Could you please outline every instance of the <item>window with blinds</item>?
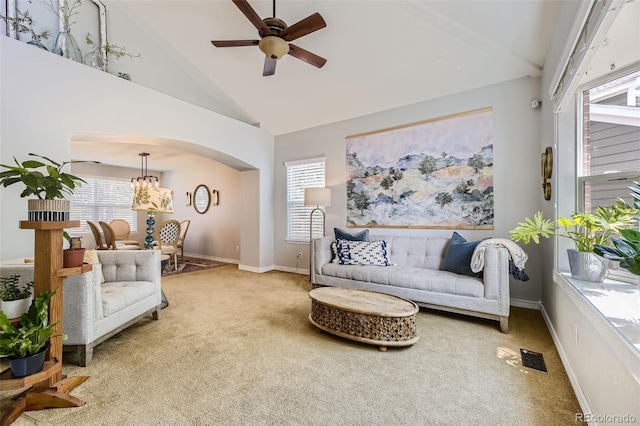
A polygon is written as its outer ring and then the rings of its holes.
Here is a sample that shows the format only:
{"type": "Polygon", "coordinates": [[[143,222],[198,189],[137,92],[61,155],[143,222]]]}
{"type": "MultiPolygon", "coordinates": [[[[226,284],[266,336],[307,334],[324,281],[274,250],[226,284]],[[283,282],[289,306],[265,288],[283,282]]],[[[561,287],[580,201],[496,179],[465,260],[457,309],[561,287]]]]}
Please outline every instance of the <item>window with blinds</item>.
{"type": "MultiPolygon", "coordinates": [[[[287,240],[298,241],[310,241],[310,215],[315,206],[304,206],[304,190],[308,187],[325,187],[325,157],[304,160],[287,162],[285,164],[287,175],[287,240]]],[[[323,232],[320,214],[316,214],[314,219],[312,232],[314,237],[321,236],[323,232]]]]}
{"type": "Polygon", "coordinates": [[[74,194],[70,197],[71,205],[70,215],[72,220],[79,220],[82,225],[74,230],[83,233],[92,233],[86,222],[91,221],[97,224],[101,221],[110,222],[113,218],[125,219],[129,224],[133,233],[137,230],[136,212],[131,210],[134,192],[129,180],[120,180],[99,178],[80,176],[87,182],[74,190],[74,194]]]}

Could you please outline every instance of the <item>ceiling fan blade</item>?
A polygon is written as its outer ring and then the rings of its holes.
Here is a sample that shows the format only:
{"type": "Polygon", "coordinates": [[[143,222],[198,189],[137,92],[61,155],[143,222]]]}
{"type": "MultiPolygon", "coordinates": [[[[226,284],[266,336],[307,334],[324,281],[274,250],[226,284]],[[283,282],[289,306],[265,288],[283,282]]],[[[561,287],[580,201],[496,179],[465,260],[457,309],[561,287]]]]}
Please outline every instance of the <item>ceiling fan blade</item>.
{"type": "Polygon", "coordinates": [[[265,57],[265,61],[263,71],[263,76],[270,76],[275,74],[276,64],[276,60],[274,60],[266,56],[265,57]]]}
{"type": "Polygon", "coordinates": [[[279,35],[282,38],[287,41],[291,41],[323,28],[326,27],[326,23],[319,13],[315,13],[292,25],[283,30],[279,35]]]}
{"type": "Polygon", "coordinates": [[[257,45],[259,44],[259,40],[223,40],[219,41],[217,40],[215,41],[211,41],[212,44],[217,47],[227,47],[248,46],[257,45]]]}
{"type": "Polygon", "coordinates": [[[258,30],[261,35],[268,35],[272,32],[255,11],[249,4],[247,0],[233,0],[233,2],[240,10],[258,30]]]}
{"type": "Polygon", "coordinates": [[[306,62],[316,67],[321,68],[327,61],[327,60],[317,55],[299,47],[289,43],[289,54],[296,58],[306,62]]]}

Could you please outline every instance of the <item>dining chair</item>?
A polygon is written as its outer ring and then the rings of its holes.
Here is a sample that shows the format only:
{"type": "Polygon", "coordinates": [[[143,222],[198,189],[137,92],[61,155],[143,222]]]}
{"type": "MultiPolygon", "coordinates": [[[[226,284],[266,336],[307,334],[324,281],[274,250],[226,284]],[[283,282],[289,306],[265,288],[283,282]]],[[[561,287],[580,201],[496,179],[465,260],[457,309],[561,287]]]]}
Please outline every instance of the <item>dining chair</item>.
{"type": "Polygon", "coordinates": [[[138,241],[129,239],[130,231],[130,225],[126,220],[122,219],[112,219],[109,223],[115,234],[115,239],[117,244],[128,245],[134,245],[138,246],[140,245],[138,241]]]}
{"type": "Polygon", "coordinates": [[[156,240],[162,255],[169,255],[173,257],[174,269],[177,270],[178,265],[177,258],[178,246],[177,246],[181,231],[181,223],[174,219],[171,219],[163,222],[156,232],[156,240]]]}
{"type": "Polygon", "coordinates": [[[178,240],[177,245],[177,246],[180,250],[180,261],[184,263],[184,244],[189,227],[190,223],[190,220],[185,220],[181,222],[180,221],[181,230],[181,234],[178,240]]]}
{"type": "Polygon", "coordinates": [[[103,231],[106,247],[109,250],[138,250],[141,248],[136,245],[131,245],[117,244],[115,238],[115,233],[113,229],[109,223],[102,221],[98,221],[103,231]]]}
{"type": "Polygon", "coordinates": [[[106,250],[107,248],[104,243],[103,240],[102,235],[100,230],[96,224],[90,221],[86,221],[89,226],[93,234],[95,241],[97,250],[106,250]]]}

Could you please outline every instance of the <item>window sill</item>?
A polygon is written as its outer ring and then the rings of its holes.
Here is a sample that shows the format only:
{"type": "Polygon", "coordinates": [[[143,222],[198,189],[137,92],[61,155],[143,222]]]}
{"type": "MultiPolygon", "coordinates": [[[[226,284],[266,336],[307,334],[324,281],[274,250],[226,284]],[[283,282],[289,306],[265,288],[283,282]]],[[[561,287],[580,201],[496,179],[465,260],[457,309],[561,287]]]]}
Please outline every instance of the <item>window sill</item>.
{"type": "Polygon", "coordinates": [[[569,273],[554,272],[555,281],[561,280],[569,283],[588,304],[603,319],[623,338],[627,345],[635,349],[636,355],[640,358],[640,288],[638,284],[633,284],[607,279],[602,283],[598,283],[582,281],[572,278],[569,273]]]}
{"type": "Polygon", "coordinates": [[[293,239],[285,239],[286,244],[287,243],[296,244],[304,244],[309,245],[309,240],[293,239]]]}

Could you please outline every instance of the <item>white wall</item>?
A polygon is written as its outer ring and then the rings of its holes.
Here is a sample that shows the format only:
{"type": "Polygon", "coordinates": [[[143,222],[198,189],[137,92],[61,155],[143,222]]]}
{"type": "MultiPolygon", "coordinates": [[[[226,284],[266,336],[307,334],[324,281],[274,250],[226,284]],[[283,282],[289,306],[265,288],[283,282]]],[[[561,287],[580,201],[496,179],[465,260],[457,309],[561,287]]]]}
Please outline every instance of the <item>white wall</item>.
{"type": "Polygon", "coordinates": [[[187,219],[191,221],[185,242],[185,255],[237,263],[240,259],[240,252],[235,248],[240,246],[241,230],[241,216],[237,213],[240,211],[242,190],[241,183],[241,172],[220,163],[206,159],[202,159],[186,168],[182,167],[163,173],[163,185],[174,189],[174,213],[167,218],[183,221],[187,219]],[[194,193],[195,189],[198,184],[203,184],[207,186],[210,194],[213,189],[220,191],[219,204],[210,206],[206,213],[200,214],[191,206],[186,206],[186,192],[194,193]]]}
{"type": "MultiPolygon", "coordinates": [[[[254,169],[240,173],[257,173],[260,178],[252,181],[261,197],[247,200],[248,207],[258,212],[252,219],[261,230],[259,234],[251,234],[242,248],[255,263],[247,266],[263,269],[273,266],[272,242],[273,234],[273,137],[263,130],[234,120],[30,46],[6,37],[0,37],[0,60],[2,64],[0,80],[1,97],[0,102],[0,162],[4,164],[12,162],[12,155],[23,161],[30,151],[62,161],[70,159],[70,139],[73,132],[95,132],[145,135],[185,142],[200,148],[212,149],[232,158],[239,159],[254,169]]],[[[18,222],[26,217],[26,200],[19,198],[20,189],[16,186],[0,190],[0,259],[33,256],[33,234],[18,229],[18,222]]],[[[245,203],[244,194],[252,189],[241,187],[240,196],[245,203]]],[[[244,263],[241,252],[240,264],[244,263]]]]}
{"type": "MultiPolygon", "coordinates": [[[[275,205],[276,211],[275,239],[276,265],[283,269],[295,269],[297,252],[304,251],[303,266],[299,263],[298,268],[309,269],[308,245],[286,243],[286,174],[283,162],[319,156],[326,156],[326,185],[332,189],[332,205],[326,208],[327,220],[327,234],[333,234],[333,227],[346,228],[346,136],[487,107],[493,107],[494,156],[495,166],[494,172],[495,230],[463,230],[458,232],[466,238],[472,240],[489,237],[509,238],[508,231],[526,216],[532,215],[539,207],[542,197],[539,174],[540,165],[539,136],[540,111],[531,109],[530,101],[540,97],[540,79],[523,78],[515,80],[354,119],[275,137],[275,205]]],[[[532,279],[527,282],[511,281],[511,299],[536,303],[541,299],[540,280],[540,261],[539,246],[527,246],[526,250],[530,257],[526,270],[532,279]]],[[[451,236],[453,230],[431,229],[388,229],[376,228],[371,230],[371,234],[390,235],[451,236]]]]}
{"type": "MultiPolygon", "coordinates": [[[[554,280],[554,267],[559,270],[568,270],[564,241],[555,247],[553,239],[542,243],[542,311],[584,413],[598,415],[636,415],[636,422],[640,417],[639,407],[640,387],[638,376],[640,369],[640,359],[636,350],[616,331],[614,326],[608,322],[564,279],[554,280]],[[574,336],[574,326],[578,336],[574,336]]],[[[561,141],[558,145],[554,145],[554,170],[552,178],[553,195],[552,202],[542,203],[540,207],[547,217],[555,218],[575,211],[576,141],[576,104],[570,99],[561,114],[554,115],[548,93],[556,67],[562,66],[565,59],[562,54],[581,6],[580,2],[563,2],[561,10],[543,71],[542,86],[543,101],[539,150],[561,141]]],[[[599,424],[613,424],[605,420],[599,424]]]]}

